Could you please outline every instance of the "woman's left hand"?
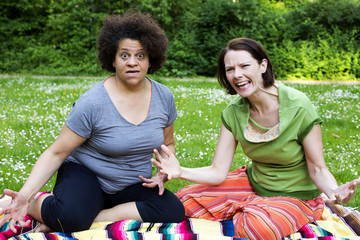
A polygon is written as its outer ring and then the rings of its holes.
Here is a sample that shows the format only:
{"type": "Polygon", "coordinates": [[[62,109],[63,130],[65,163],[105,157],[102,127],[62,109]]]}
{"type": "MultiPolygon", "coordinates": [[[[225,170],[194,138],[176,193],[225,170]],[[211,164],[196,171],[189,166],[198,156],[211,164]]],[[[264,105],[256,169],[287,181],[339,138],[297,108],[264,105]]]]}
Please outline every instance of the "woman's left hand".
{"type": "Polygon", "coordinates": [[[331,195],[330,195],[328,200],[326,200],[327,203],[336,204],[347,204],[353,197],[355,193],[357,185],[359,185],[360,183],[360,178],[359,178],[349,182],[348,182],[342,185],[335,189],[331,195]]]}
{"type": "Polygon", "coordinates": [[[166,175],[162,174],[159,172],[158,172],[150,179],[146,178],[142,176],[139,176],[140,179],[145,183],[141,184],[146,187],[153,188],[157,186],[159,187],[159,195],[162,195],[164,192],[164,182],[168,181],[166,175]]]}

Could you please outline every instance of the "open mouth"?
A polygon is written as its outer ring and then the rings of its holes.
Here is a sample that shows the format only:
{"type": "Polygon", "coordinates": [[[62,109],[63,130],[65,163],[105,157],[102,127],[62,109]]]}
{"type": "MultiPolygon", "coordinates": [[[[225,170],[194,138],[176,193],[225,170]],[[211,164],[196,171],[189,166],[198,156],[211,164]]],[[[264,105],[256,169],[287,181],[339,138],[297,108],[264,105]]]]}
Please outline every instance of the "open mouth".
{"type": "Polygon", "coordinates": [[[126,71],[126,74],[130,76],[133,76],[138,75],[140,71],[134,70],[128,70],[130,71],[126,71]]]}
{"type": "Polygon", "coordinates": [[[250,81],[244,81],[246,82],[236,83],[236,86],[241,90],[246,90],[250,85],[250,81]]]}

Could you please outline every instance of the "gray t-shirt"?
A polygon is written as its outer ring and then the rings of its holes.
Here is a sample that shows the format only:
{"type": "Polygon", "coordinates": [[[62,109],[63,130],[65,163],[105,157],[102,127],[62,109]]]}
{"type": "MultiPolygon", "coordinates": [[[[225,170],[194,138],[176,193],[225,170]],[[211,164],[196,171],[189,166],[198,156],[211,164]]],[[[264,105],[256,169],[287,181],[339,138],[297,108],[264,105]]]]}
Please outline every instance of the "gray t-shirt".
{"type": "Polygon", "coordinates": [[[85,93],[73,104],[73,108],[66,120],[66,124],[72,131],[88,139],[70,155],[66,160],[83,165],[95,173],[104,191],[110,194],[115,193],[131,185],[141,182],[139,175],[150,178],[152,174],[152,167],[151,160],[154,149],[159,149],[164,140],[164,128],[171,126],[177,117],[176,107],[172,93],[166,86],[151,80],[152,90],[151,100],[149,112],[147,117],[144,121],[137,125],[132,124],[122,117],[111,100],[104,86],[105,80],[98,83],[85,93]]]}

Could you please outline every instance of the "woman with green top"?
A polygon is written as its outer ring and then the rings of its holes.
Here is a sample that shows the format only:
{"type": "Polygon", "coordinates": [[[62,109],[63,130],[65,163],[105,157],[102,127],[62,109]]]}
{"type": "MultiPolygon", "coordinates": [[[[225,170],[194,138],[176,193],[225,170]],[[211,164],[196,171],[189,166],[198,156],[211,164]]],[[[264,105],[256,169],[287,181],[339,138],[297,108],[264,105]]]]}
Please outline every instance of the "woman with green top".
{"type": "Polygon", "coordinates": [[[244,38],[230,40],[226,48],[221,50],[218,62],[218,82],[226,89],[227,93],[238,96],[232,100],[222,113],[220,135],[211,166],[199,168],[182,168],[172,153],[164,145],[161,149],[168,154],[169,158],[163,158],[155,149],[156,159],[151,160],[169,178],[179,178],[198,183],[182,189],[176,194],[184,204],[187,216],[215,220],[233,219],[235,227],[235,236],[253,239],[279,239],[297,231],[304,225],[319,219],[323,213],[324,201],[321,192],[325,193],[332,203],[347,203],[353,196],[360,179],[338,186],[337,182],[326,166],[324,159],[320,125],[322,121],[308,98],[301,92],[274,80],[272,64],[264,48],[255,40],[244,38]],[[247,157],[251,159],[251,163],[229,173],[238,142],[247,157]]]}

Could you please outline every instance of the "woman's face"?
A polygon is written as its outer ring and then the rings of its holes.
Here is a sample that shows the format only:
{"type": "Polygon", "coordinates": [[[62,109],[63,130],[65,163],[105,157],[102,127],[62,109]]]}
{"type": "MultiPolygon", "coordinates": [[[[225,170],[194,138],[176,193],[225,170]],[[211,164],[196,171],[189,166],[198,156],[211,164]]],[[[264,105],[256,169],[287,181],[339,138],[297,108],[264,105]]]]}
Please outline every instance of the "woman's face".
{"type": "Polygon", "coordinates": [[[258,92],[259,89],[263,88],[263,82],[262,73],[266,72],[267,66],[267,60],[263,59],[260,65],[257,60],[248,52],[244,50],[229,50],[225,55],[224,59],[226,76],[229,82],[233,88],[240,96],[244,97],[248,97],[258,92]]]}
{"type": "Polygon", "coordinates": [[[150,66],[149,57],[143,48],[141,43],[137,40],[125,39],[119,42],[117,51],[113,65],[116,70],[116,75],[119,80],[123,82],[136,84],[143,80],[144,80],[150,66]]]}

